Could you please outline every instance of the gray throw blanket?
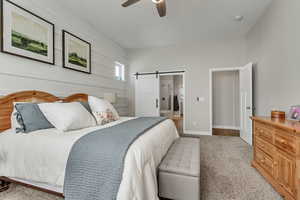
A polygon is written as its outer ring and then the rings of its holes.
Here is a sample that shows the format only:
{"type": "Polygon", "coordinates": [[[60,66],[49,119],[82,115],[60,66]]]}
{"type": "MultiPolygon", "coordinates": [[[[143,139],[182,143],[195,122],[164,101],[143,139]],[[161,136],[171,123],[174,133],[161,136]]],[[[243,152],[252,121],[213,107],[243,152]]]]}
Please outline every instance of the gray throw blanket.
{"type": "Polygon", "coordinates": [[[107,128],[98,130],[90,133],[80,138],[73,146],[68,159],[67,163],[64,187],[64,195],[66,200],[116,200],[117,195],[122,178],[124,161],[127,152],[132,143],[140,136],[153,127],[165,120],[165,118],[157,117],[143,117],[124,122],[120,124],[107,128]]]}

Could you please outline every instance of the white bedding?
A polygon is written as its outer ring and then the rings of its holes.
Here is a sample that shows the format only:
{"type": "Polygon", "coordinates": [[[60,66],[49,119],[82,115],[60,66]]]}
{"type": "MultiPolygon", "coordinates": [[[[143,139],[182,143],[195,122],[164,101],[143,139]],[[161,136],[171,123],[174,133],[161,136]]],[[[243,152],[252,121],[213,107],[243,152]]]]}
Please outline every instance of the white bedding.
{"type": "MultiPolygon", "coordinates": [[[[100,126],[64,133],[55,129],[40,130],[27,135],[23,134],[15,134],[10,130],[0,134],[0,176],[4,176],[14,178],[27,180],[44,183],[56,187],[63,188],[66,164],[72,146],[79,138],[86,134],[99,129],[109,127],[134,118],[121,118],[120,120],[111,123],[104,126],[100,126]]],[[[175,139],[179,137],[174,123],[170,120],[166,120],[148,131],[133,143],[129,149],[125,159],[123,177],[119,190],[117,200],[158,200],[157,181],[156,171],[157,167],[175,139]]]]}

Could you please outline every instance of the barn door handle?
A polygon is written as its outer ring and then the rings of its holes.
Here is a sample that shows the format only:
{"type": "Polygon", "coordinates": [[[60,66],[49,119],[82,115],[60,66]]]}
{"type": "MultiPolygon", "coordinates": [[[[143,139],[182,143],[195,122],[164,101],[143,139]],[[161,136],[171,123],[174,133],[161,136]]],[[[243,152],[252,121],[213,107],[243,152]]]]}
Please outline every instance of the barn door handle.
{"type": "Polygon", "coordinates": [[[156,108],[159,108],[159,102],[157,98],[156,101],[156,108]]]}

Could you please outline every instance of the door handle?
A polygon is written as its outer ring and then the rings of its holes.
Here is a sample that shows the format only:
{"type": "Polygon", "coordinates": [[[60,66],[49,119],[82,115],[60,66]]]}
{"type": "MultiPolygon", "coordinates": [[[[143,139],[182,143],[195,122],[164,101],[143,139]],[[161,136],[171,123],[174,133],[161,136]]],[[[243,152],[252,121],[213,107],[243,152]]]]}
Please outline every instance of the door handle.
{"type": "Polygon", "coordinates": [[[156,108],[159,108],[159,101],[160,100],[156,99],[156,108]]]}
{"type": "Polygon", "coordinates": [[[251,107],[249,106],[246,107],[247,110],[251,110],[251,107]]]}

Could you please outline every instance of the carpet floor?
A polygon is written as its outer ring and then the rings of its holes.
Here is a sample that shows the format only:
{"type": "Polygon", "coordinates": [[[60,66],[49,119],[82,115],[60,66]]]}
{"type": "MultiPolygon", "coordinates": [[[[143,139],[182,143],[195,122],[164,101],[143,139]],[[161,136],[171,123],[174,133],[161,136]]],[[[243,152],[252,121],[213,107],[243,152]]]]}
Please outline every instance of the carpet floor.
{"type": "Polygon", "coordinates": [[[273,189],[255,169],[251,167],[252,153],[252,148],[238,137],[218,136],[201,136],[201,187],[201,200],[282,200],[281,196],[273,189]]]}
{"type": "MultiPolygon", "coordinates": [[[[258,174],[256,170],[251,167],[252,152],[252,148],[241,140],[240,138],[236,137],[212,136],[214,137],[206,136],[201,136],[201,200],[283,200],[264,179],[263,177],[258,174]]],[[[12,184],[9,190],[2,193],[0,193],[0,200],[63,200],[61,198],[23,187],[12,184]]]]}

